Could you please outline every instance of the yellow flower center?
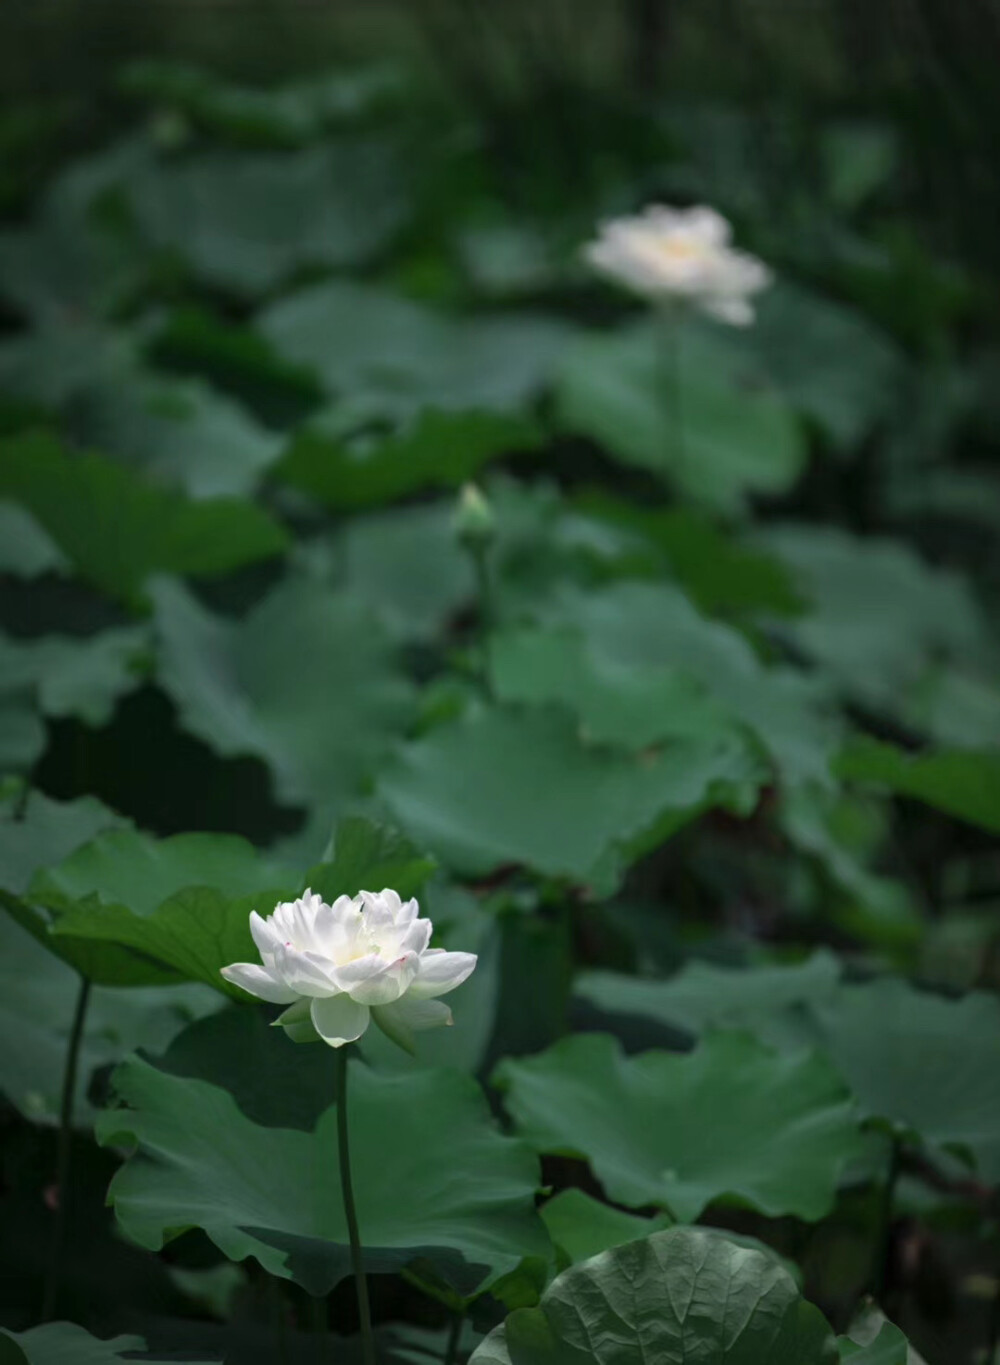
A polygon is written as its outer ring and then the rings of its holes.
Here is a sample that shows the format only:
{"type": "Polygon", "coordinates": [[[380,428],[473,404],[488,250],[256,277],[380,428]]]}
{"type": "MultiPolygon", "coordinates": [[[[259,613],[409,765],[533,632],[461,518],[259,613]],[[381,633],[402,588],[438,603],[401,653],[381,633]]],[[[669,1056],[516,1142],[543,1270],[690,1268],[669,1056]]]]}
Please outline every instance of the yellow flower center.
{"type": "Polygon", "coordinates": [[[690,238],[675,234],[660,238],[654,246],[658,254],[669,261],[678,261],[695,259],[705,254],[703,245],[699,242],[690,238]]]}

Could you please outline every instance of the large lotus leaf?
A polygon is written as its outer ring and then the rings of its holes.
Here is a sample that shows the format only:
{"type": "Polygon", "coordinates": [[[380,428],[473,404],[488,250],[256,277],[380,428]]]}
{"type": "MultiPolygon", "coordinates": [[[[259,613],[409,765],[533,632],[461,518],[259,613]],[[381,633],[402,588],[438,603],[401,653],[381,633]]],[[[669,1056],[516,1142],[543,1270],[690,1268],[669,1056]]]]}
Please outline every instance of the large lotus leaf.
{"type": "Polygon", "coordinates": [[[551,551],[554,565],[561,575],[570,570],[576,578],[585,570],[597,570],[601,577],[615,577],[621,574],[650,574],[658,576],[666,566],[656,548],[642,533],[625,522],[602,516],[566,502],[560,497],[553,510],[551,551]]]}
{"type": "Polygon", "coordinates": [[[407,416],[426,406],[446,410],[508,410],[521,408],[547,383],[568,335],[567,327],[551,318],[523,313],[454,321],[411,300],[365,284],[336,280],[310,287],[277,302],[264,311],[257,322],[263,334],[285,358],[314,369],[334,398],[345,394],[361,413],[407,416]]]}
{"type": "Polygon", "coordinates": [[[764,964],[733,968],[700,961],[689,962],[673,977],[665,981],[644,979],[603,970],[587,971],[576,978],[573,992],[608,1014],[637,1015],[696,1037],[711,1028],[742,1028],[770,1042],[784,1037],[783,1016],[834,998],[840,977],[840,964],[833,954],[822,948],[800,964],[790,965],[764,964]]]}
{"type": "Polygon", "coordinates": [[[241,998],[241,991],[219,975],[222,967],[237,961],[257,960],[248,926],[250,911],[263,909],[266,914],[289,892],[284,886],[242,897],[210,888],[195,886],[175,893],[148,916],[140,916],[122,904],[102,904],[91,898],[55,918],[51,931],[54,949],[92,979],[110,984],[170,980],[201,981],[228,995],[241,998]]]}
{"type": "Polygon", "coordinates": [[[484,874],[508,863],[524,864],[543,874],[607,887],[615,883],[621,863],[713,805],[745,810],[754,798],[761,771],[743,747],[722,740],[673,742],[654,754],[636,757],[582,742],[568,714],[555,709],[513,710],[493,708],[473,711],[401,748],[379,773],[376,789],[402,827],[460,873],[484,874]]]}
{"type": "Polygon", "coordinates": [[[227,1090],[244,1116],[258,1125],[311,1133],[336,1094],[337,1056],[333,1048],[317,1045],[291,1045],[283,1030],[271,1026],[271,1012],[256,1003],[256,1007],[226,1007],[178,1032],[156,1064],[160,1070],[185,1079],[202,1081],[227,1090]]]}
{"type": "Polygon", "coordinates": [[[591,336],[575,344],[563,363],[558,388],[558,414],[561,427],[599,440],[617,460],[649,470],[697,501],[725,510],[737,509],[748,494],[784,492],[794,484],[805,462],[805,445],[801,428],[784,400],[756,374],[748,376],[746,365],[719,330],[695,329],[664,320],[661,327],[643,323],[612,334],[591,336]]]}
{"type": "Polygon", "coordinates": [[[12,402],[37,406],[45,411],[63,408],[95,386],[109,382],[134,364],[134,341],[125,333],[82,319],[49,322],[16,334],[0,344],[0,392],[12,402]]]}
{"type": "Polygon", "coordinates": [[[914,1133],[932,1147],[970,1154],[981,1177],[992,1185],[1000,1180],[1000,1003],[993,996],[976,991],[959,1000],[951,1000],[915,989],[899,979],[881,979],[865,985],[843,986],[835,1000],[817,1010],[824,1045],[847,1080],[865,1113],[886,1121],[905,1133],[914,1133]]]}
{"type": "Polygon", "coordinates": [[[789,570],[776,558],[746,544],[714,523],[707,515],[691,507],[666,506],[658,507],[637,506],[603,490],[589,489],[576,497],[576,504],[593,516],[635,530],[661,550],[675,576],[698,607],[708,613],[767,611],[779,614],[795,614],[802,605],[789,570]]]}
{"type": "Polygon", "coordinates": [[[62,187],[57,179],[55,195],[50,191],[47,203],[27,228],[0,232],[0,294],[39,325],[56,325],[108,314],[141,279],[142,264],[136,251],[119,235],[105,230],[83,211],[83,205],[55,204],[69,177],[62,176],[62,187]]]}
{"type": "Polygon", "coordinates": [[[576,1188],[568,1188],[543,1204],[540,1213],[554,1245],[570,1265],[581,1262],[612,1248],[640,1239],[672,1225],[672,1220],[664,1213],[651,1217],[634,1215],[604,1203],[576,1188]]]}
{"type": "Polygon", "coordinates": [[[262,510],[251,503],[222,499],[193,503],[173,491],[146,486],[133,472],[94,454],[70,454],[53,438],[40,433],[7,440],[0,450],[0,494],[20,501],[75,564],[80,574],[110,594],[136,600],[148,575],[161,571],[198,575],[219,574],[281,552],[286,544],[285,531],[262,510]]]}
{"type": "Polygon", "coordinates": [[[110,234],[99,229],[81,216],[49,211],[38,214],[29,227],[0,233],[0,294],[28,316],[42,323],[58,322],[62,318],[105,313],[137,279],[135,256],[110,234]]]}
{"type": "Polygon", "coordinates": [[[315,378],[306,370],[279,357],[259,333],[248,323],[226,319],[198,304],[184,304],[166,314],[146,349],[149,357],[172,370],[205,378],[221,391],[228,392],[271,425],[283,425],[302,416],[322,402],[322,392],[315,378]]]}
{"type": "Polygon", "coordinates": [[[745,344],[748,362],[756,362],[799,411],[819,423],[835,447],[849,451],[871,428],[891,414],[898,400],[903,372],[901,354],[883,331],[855,310],[783,280],[762,295],[753,332],[737,339],[745,344]]]}
{"type": "Polygon", "coordinates": [[[919,1360],[910,1349],[903,1333],[892,1323],[884,1322],[877,1335],[862,1343],[850,1337],[839,1337],[840,1357],[842,1361],[850,1361],[857,1365],[921,1365],[919,1360]]]}
{"type": "Polygon", "coordinates": [[[265,468],[277,458],[283,442],[278,435],[265,429],[235,402],[198,380],[169,379],[138,371],[119,374],[113,380],[91,388],[77,400],[72,409],[73,428],[83,443],[114,455],[163,484],[177,486],[196,499],[244,496],[253,492],[265,468]]]}
{"type": "Polygon", "coordinates": [[[29,317],[61,325],[107,311],[122,302],[141,277],[144,263],[140,253],[110,217],[93,212],[96,197],[112,190],[149,160],[150,140],[141,136],[120,139],[90,155],[76,158],[46,185],[29,228],[5,233],[0,240],[0,290],[29,317]]]}
{"type": "Polygon", "coordinates": [[[538,1308],[518,1309],[475,1350],[470,1365],[632,1365],[639,1360],[668,1365],[826,1365],[837,1360],[837,1348],[829,1327],[819,1310],[804,1300],[791,1276],[766,1253],[739,1245],[708,1229],[673,1228],[615,1248],[564,1271],[547,1289],[538,1308]]]}
{"type": "MultiPolygon", "coordinates": [[[[153,1251],[188,1227],[200,1227],[232,1261],[254,1256],[271,1274],[296,1280],[314,1294],[323,1294],[352,1272],[337,1164],[336,1111],[328,1108],[311,1132],[260,1126],[245,1117],[229,1092],[205,1081],[172,1075],[137,1057],[117,1069],[114,1084],[126,1107],[106,1112],[98,1122],[98,1137],[102,1143],[134,1143],[137,1149],[113,1180],[108,1197],[127,1236],[153,1251]]],[[[351,1062],[349,1116],[353,1180],[366,1265],[372,1273],[395,1271],[420,1258],[460,1294],[471,1295],[516,1267],[524,1256],[549,1254],[548,1238],[533,1206],[539,1175],[537,1162],[524,1144],[498,1133],[477,1083],[454,1072],[426,1069],[387,1076],[351,1062]]]]}
{"type": "Polygon", "coordinates": [[[0,504],[0,572],[24,578],[33,578],[49,572],[61,572],[66,566],[66,560],[52,539],[26,510],[16,503],[4,500],[0,504]]]}
{"type": "Polygon", "coordinates": [[[816,862],[822,877],[822,905],[832,911],[837,923],[849,932],[888,948],[913,947],[923,935],[922,918],[911,889],[901,880],[877,874],[870,865],[879,851],[885,833],[884,810],[847,792],[822,790],[814,785],[803,784],[783,792],[776,812],[782,831],[793,849],[816,862]]]}
{"type": "Polygon", "coordinates": [[[349,441],[339,432],[326,433],[320,419],[300,432],[275,470],[275,477],[304,491],[335,510],[378,506],[424,487],[455,487],[474,476],[490,459],[537,447],[541,433],[525,419],[491,411],[441,411],[423,410],[413,421],[388,435],[367,436],[349,441]]]}
{"type": "MultiPolygon", "coordinates": [[[[123,1361],[145,1361],[152,1365],[165,1360],[159,1353],[147,1354],[147,1343],[141,1336],[121,1335],[108,1339],[97,1338],[76,1324],[65,1322],[43,1324],[20,1334],[0,1330],[0,1365],[116,1365],[123,1361]],[[17,1354],[5,1354],[5,1348],[13,1350],[17,1354]]],[[[189,1365],[217,1365],[218,1357],[196,1361],[193,1356],[184,1356],[189,1365]]]]}
{"type": "Polygon", "coordinates": [[[359,817],[348,817],[339,821],[321,862],[309,872],[307,879],[312,889],[331,903],[343,893],[354,897],[361,889],[376,890],[391,886],[404,900],[416,895],[434,870],[434,860],[417,850],[414,844],[397,831],[359,817]]]}
{"type": "Polygon", "coordinates": [[[259,854],[249,842],[235,835],[207,833],[185,833],[161,839],[133,830],[115,830],[103,833],[36,877],[30,889],[31,897],[61,912],[94,895],[101,903],[126,905],[140,916],[149,916],[172,894],[194,886],[211,887],[234,896],[245,896],[296,879],[290,871],[259,854]]]}
{"type": "Polygon", "coordinates": [[[788,564],[810,609],[792,621],[782,621],[780,628],[797,650],[817,662],[847,695],[896,716],[908,692],[917,690],[932,662],[941,657],[955,660],[980,658],[988,635],[982,616],[966,584],[953,572],[929,567],[902,543],[874,538],[860,539],[836,528],[788,524],[769,528],[757,535],[758,542],[788,564]]]}
{"type": "Polygon", "coordinates": [[[563,498],[557,486],[546,479],[527,483],[498,473],[485,480],[484,492],[494,515],[495,535],[489,554],[490,583],[496,620],[513,622],[531,618],[540,600],[546,599],[558,583],[578,578],[582,569],[591,578],[595,567],[601,576],[627,565],[631,554],[649,557],[649,547],[630,532],[575,511],[563,498]]]}
{"type": "MultiPolygon", "coordinates": [[[[605,1251],[648,1236],[652,1233],[675,1225],[667,1214],[658,1214],[651,1217],[634,1215],[604,1203],[576,1188],[568,1188],[543,1204],[540,1213],[556,1249],[558,1261],[561,1267],[587,1260],[605,1251]]],[[[797,1265],[781,1256],[765,1243],[754,1237],[727,1231],[717,1233],[729,1241],[765,1254],[783,1266],[797,1283],[801,1284],[802,1274],[797,1265]]]]}
{"type": "Polygon", "coordinates": [[[980,826],[993,833],[1000,832],[1000,753],[958,749],[944,749],[914,754],[868,737],[859,737],[852,741],[835,763],[840,777],[886,788],[900,795],[924,802],[958,818],[980,826]]]}
{"type": "MultiPolygon", "coordinates": [[[[332,1049],[320,1046],[290,1046],[283,1032],[270,1026],[268,1009],[232,1008],[215,1013],[179,1033],[157,1065],[164,1071],[221,1085],[231,1093],[241,1111],[257,1124],[311,1132],[336,1092],[336,1055],[332,1049]]],[[[376,1028],[369,1028],[361,1044],[364,1061],[382,1071],[411,1072],[415,1065],[455,1069],[474,1074],[479,1068],[494,1025],[498,959],[495,917],[481,910],[475,930],[464,921],[460,929],[447,925],[442,937],[440,916],[448,911],[437,893],[421,907],[433,917],[436,944],[478,953],[479,960],[474,974],[461,990],[449,995],[448,1002],[454,1016],[454,1027],[429,1030],[418,1037],[416,1059],[408,1056],[376,1028]]]]}
{"type": "Polygon", "coordinates": [[[496,623],[523,624],[539,614],[540,609],[568,582],[607,580],[637,572],[661,576],[664,566],[648,540],[628,526],[578,509],[564,498],[557,485],[548,480],[518,481],[496,472],[484,480],[484,491],[494,515],[495,535],[489,554],[490,584],[496,623]]]}
{"type": "Polygon", "coordinates": [[[573,1035],[537,1057],[502,1062],[496,1076],[517,1129],[541,1152],[573,1154],[586,1157],[611,1200],[634,1207],[658,1206],[683,1222],[693,1221],[714,1200],[733,1197],[772,1217],[792,1214],[814,1222],[832,1208],[840,1171],[859,1150],[860,1140],[853,1104],[832,1064],[820,1054],[776,1053],[746,1034],[712,1033],[686,1056],[654,1051],[626,1058],[613,1038],[598,1034],[573,1035]]]}
{"type": "Polygon", "coordinates": [[[248,928],[249,912],[269,913],[278,900],[292,893],[284,886],[240,898],[211,888],[192,887],[174,894],[146,918],[135,914],[123,906],[85,904],[59,917],[52,928],[56,951],[77,963],[95,979],[117,981],[152,978],[153,974],[173,974],[178,980],[201,981],[234,998],[246,999],[243,991],[220,976],[222,967],[238,961],[257,961],[257,952],[248,928]],[[123,958],[122,951],[136,955],[134,959],[123,958]],[[103,953],[98,945],[108,946],[103,953]]]}
{"type": "Polygon", "coordinates": [[[92,726],[100,726],[108,721],[119,699],[139,685],[141,665],[148,651],[148,636],[144,627],[111,629],[88,637],[66,636],[53,634],[22,640],[0,634],[0,673],[6,685],[28,689],[36,696],[38,707],[44,714],[54,717],[75,717],[92,726]]]}
{"type": "Polygon", "coordinates": [[[395,67],[379,64],[356,66],[267,88],[233,83],[206,69],[170,59],[152,58],[129,62],[120,76],[119,84],[128,93],[154,105],[181,112],[201,129],[240,145],[293,147],[314,139],[331,125],[362,120],[400,92],[400,77],[395,67]]]}
{"type": "MultiPolygon", "coordinates": [[[[180,980],[202,981],[241,1000],[247,996],[220,977],[221,966],[257,958],[248,923],[251,908],[267,914],[277,901],[298,893],[303,884],[300,875],[269,857],[259,856],[244,839],[224,834],[178,834],[161,841],[130,830],[101,835],[55,866],[37,873],[24,900],[5,896],[7,908],[33,935],[91,979],[107,984],[141,984],[180,980]]],[[[333,902],[339,895],[392,886],[406,896],[420,889],[435,865],[398,834],[360,818],[342,821],[324,859],[307,874],[313,889],[333,902]]]]}
{"type": "Polygon", "coordinates": [[[28,774],[46,748],[46,730],[38,714],[30,688],[19,686],[9,690],[0,686],[0,770],[8,774],[28,774]]]}
{"type": "Polygon", "coordinates": [[[110,314],[128,299],[145,274],[144,254],[110,217],[93,212],[95,199],[131,175],[149,159],[150,140],[142,137],[123,139],[90,155],[73,161],[46,185],[30,225],[0,234],[0,292],[36,323],[70,331],[82,322],[110,314]]]}
{"type": "MultiPolygon", "coordinates": [[[[225,1087],[248,1118],[267,1127],[293,1128],[311,1132],[336,1093],[337,1058],[333,1049],[321,1046],[291,1046],[282,1030],[271,1027],[270,1012],[255,1002],[256,1007],[224,1009],[180,1032],[157,1064],[163,1071],[225,1087]]],[[[493,1009],[479,1010],[484,1002],[479,987],[485,969],[489,971],[481,941],[466,931],[459,938],[449,934],[443,940],[445,946],[477,951],[481,957],[475,972],[463,988],[447,997],[455,1019],[455,1027],[429,1030],[419,1036],[416,1062],[375,1028],[369,1028],[361,1044],[365,1062],[382,1071],[412,1072],[416,1064],[474,1072],[480,1057],[461,1057],[462,1049],[482,1050],[482,1040],[475,1037],[493,1025],[493,1009]]],[[[430,904],[437,931],[438,902],[430,904]]]]}
{"type": "Polygon", "coordinates": [[[422,885],[437,864],[429,851],[415,845],[395,827],[379,823],[373,824],[365,817],[341,817],[331,838],[332,815],[316,806],[298,831],[270,846],[275,856],[285,865],[310,869],[301,880],[331,901],[341,894],[355,895],[358,890],[392,886],[410,896],[420,893],[422,885]],[[342,861],[343,837],[353,824],[376,831],[355,842],[351,840],[347,855],[342,861]],[[354,855],[371,851],[371,863],[354,855]],[[340,876],[339,867],[344,868],[345,876],[340,876]]]}
{"type": "Polygon", "coordinates": [[[83,797],[67,802],[53,800],[39,790],[7,794],[0,806],[0,889],[18,895],[26,891],[34,875],[40,868],[62,861],[76,848],[92,839],[101,831],[120,826],[125,821],[94,798],[83,797]]]}
{"type": "MultiPolygon", "coordinates": [[[[298,894],[303,881],[298,873],[257,854],[247,842],[234,836],[210,834],[179,835],[160,841],[128,831],[102,836],[80,849],[62,864],[37,875],[24,902],[7,902],[15,916],[50,947],[92,978],[112,985],[174,979],[200,981],[242,1000],[244,993],[221,978],[219,969],[236,961],[256,960],[257,954],[248,928],[251,908],[267,915],[278,900],[298,894]]],[[[341,822],[326,860],[311,869],[306,880],[331,903],[337,896],[390,885],[406,896],[419,890],[434,865],[401,836],[360,818],[341,822]]]]}
{"type": "Polygon", "coordinates": [[[475,595],[475,578],[470,558],[457,541],[452,530],[453,506],[438,502],[371,513],[351,520],[345,527],[341,538],[343,579],[349,589],[370,606],[393,636],[404,641],[429,641],[439,636],[448,623],[475,595]]]}
{"type": "Polygon", "coordinates": [[[489,641],[489,666],[494,695],[502,702],[563,703],[579,717],[585,736],[639,750],[667,739],[716,737],[739,743],[741,732],[737,719],[690,674],[663,665],[639,669],[589,649],[583,636],[575,632],[522,627],[503,630],[489,641]]]}
{"type": "Polygon", "coordinates": [[[824,130],[821,140],[822,155],[827,183],[826,188],[831,203],[846,214],[854,213],[887,184],[899,168],[900,145],[893,129],[879,122],[851,118],[833,122],[824,130]]]}
{"type": "Polygon", "coordinates": [[[179,835],[160,841],[134,830],[110,831],[79,848],[61,863],[37,873],[22,901],[6,900],[9,911],[41,941],[93,980],[109,985],[136,985],[183,980],[202,981],[235,996],[242,995],[219,977],[220,967],[239,960],[251,960],[254,951],[248,925],[249,913],[260,901],[268,912],[280,896],[298,888],[298,875],[257,855],[249,843],[235,836],[202,833],[179,835]]]}
{"type": "Polygon", "coordinates": [[[703,617],[679,589],[667,583],[622,581],[599,590],[566,589],[535,607],[535,613],[546,627],[565,626],[581,632],[592,656],[609,669],[655,680],[666,668],[692,677],[732,720],[755,732],[788,782],[829,781],[829,762],[837,736],[837,725],[829,713],[823,691],[792,669],[765,666],[744,635],[729,625],[703,617]]]}
{"type": "Polygon", "coordinates": [[[1000,690],[994,678],[987,678],[965,668],[944,665],[930,670],[915,693],[907,699],[906,720],[938,744],[959,748],[1000,748],[1000,690]]]}
{"type": "Polygon", "coordinates": [[[873,1300],[866,1300],[852,1318],[847,1335],[838,1338],[842,1360],[852,1360],[858,1365],[926,1365],[924,1359],[906,1339],[904,1335],[886,1316],[873,1300]]]}
{"type": "Polygon", "coordinates": [[[151,168],[131,178],[126,190],[142,231],[153,245],[172,249],[201,277],[213,286],[250,298],[265,293],[304,267],[356,265],[379,251],[402,225],[408,210],[403,169],[384,143],[368,139],[277,155],[213,151],[169,165],[151,168]]]}
{"type": "Polygon", "coordinates": [[[159,651],[158,680],[177,706],[183,726],[224,756],[254,755],[269,765],[279,798],[292,804],[320,803],[331,808],[356,789],[412,713],[412,686],[396,665],[394,648],[368,607],[355,596],[303,577],[285,579],[239,623],[214,615],[199,604],[179,583],[165,579],[152,586],[159,651]]]}
{"type": "MultiPolygon", "coordinates": [[[[47,1124],[57,1124],[69,1036],[81,978],[7,916],[0,917],[0,1091],[26,1119],[47,1124]]],[[[186,1023],[219,1003],[218,997],[197,986],[132,990],[93,988],[88,1004],[75,1095],[74,1122],[87,1129],[95,1116],[86,1098],[94,1069],[118,1061],[138,1046],[162,1049],[186,1023]]]]}

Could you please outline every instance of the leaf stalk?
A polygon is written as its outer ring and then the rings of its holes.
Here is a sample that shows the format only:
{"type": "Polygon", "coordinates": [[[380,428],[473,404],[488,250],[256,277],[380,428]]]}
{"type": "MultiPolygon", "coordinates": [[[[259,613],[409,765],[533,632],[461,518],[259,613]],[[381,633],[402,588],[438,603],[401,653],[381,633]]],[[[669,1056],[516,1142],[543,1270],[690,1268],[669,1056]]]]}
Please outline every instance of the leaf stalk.
{"type": "Polygon", "coordinates": [[[348,1068],[347,1047],[337,1049],[337,1080],[338,1084],[337,1107],[338,1155],[342,1196],[349,1237],[351,1259],[355,1282],[359,1315],[363,1365],[376,1365],[376,1358],[366,1275],[364,1269],[362,1248],[351,1177],[347,1102],[348,1094],[348,1068]]]}
{"type": "Polygon", "coordinates": [[[89,977],[81,976],[66,1054],[61,1095],[55,1186],[56,1202],[48,1260],[45,1274],[40,1319],[42,1323],[50,1322],[54,1316],[58,1299],[65,1242],[71,1171],[74,1105],[79,1059],[91,989],[89,977]]]}

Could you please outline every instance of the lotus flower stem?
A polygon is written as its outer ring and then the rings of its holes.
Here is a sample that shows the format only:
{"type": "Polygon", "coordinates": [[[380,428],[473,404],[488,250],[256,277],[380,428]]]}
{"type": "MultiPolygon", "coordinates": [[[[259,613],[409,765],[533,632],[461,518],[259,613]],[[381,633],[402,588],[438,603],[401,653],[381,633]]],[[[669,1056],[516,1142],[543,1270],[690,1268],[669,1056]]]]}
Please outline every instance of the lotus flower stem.
{"type": "Polygon", "coordinates": [[[671,452],[675,480],[680,481],[684,473],[686,457],[682,403],[682,337],[678,309],[668,305],[660,309],[660,325],[662,356],[662,368],[670,441],[673,448],[671,452]]]}
{"type": "Polygon", "coordinates": [[[359,1314],[363,1365],[376,1365],[376,1359],[366,1276],[364,1269],[362,1250],[351,1179],[347,1105],[347,1081],[348,1077],[347,1046],[337,1049],[337,1077],[338,1087],[337,1104],[338,1154],[343,1203],[348,1230],[352,1264],[355,1280],[359,1314]]]}
{"type": "Polygon", "coordinates": [[[492,583],[486,547],[477,547],[472,553],[473,566],[475,574],[480,622],[480,629],[485,637],[494,625],[494,609],[492,583]]]}
{"type": "Polygon", "coordinates": [[[476,485],[469,483],[462,488],[452,520],[453,529],[459,542],[469,552],[475,577],[479,634],[479,649],[483,688],[488,696],[490,692],[489,635],[495,624],[495,605],[489,565],[489,549],[495,537],[496,529],[494,513],[488,501],[476,485]]]}
{"type": "Polygon", "coordinates": [[[87,977],[81,976],[67,1049],[62,1086],[56,1169],[56,1205],[49,1254],[44,1283],[41,1316],[42,1323],[50,1321],[55,1313],[59,1291],[68,1204],[72,1149],[74,1102],[79,1058],[92,982],[87,977]]]}
{"type": "Polygon", "coordinates": [[[482,686],[487,698],[492,698],[492,684],[490,666],[490,636],[495,623],[495,617],[492,586],[486,547],[476,547],[471,552],[477,587],[479,626],[479,637],[478,650],[480,657],[480,665],[482,686]]]}

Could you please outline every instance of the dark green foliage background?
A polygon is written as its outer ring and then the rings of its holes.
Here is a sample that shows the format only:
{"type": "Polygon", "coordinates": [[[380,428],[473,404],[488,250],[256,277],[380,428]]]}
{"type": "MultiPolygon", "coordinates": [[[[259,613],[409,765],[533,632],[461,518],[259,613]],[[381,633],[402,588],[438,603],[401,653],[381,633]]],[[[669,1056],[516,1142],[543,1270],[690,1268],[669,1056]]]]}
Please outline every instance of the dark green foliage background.
{"type": "Polygon", "coordinates": [[[478,952],[478,971],[452,998],[456,1027],[422,1036],[416,1060],[367,1034],[351,1064],[358,1195],[382,1362],[496,1365],[674,1362],[996,1365],[1000,1327],[1000,682],[1000,441],[996,130],[997,4],[684,2],[190,6],[7,6],[0,31],[0,520],[0,1365],[183,1359],[242,1364],[360,1359],[336,1169],[333,1054],[289,1042],[218,970],[253,953],[247,916],[310,886],[328,898],[387,885],[421,897],[441,946],[478,952]],[[669,325],[595,277],[580,254],[599,221],[654,201],[714,204],[776,275],[745,332],[687,316],[669,325]],[[60,1096],[80,977],[92,983],[75,1090],[71,1187],[55,1187],[60,1096]],[[490,504],[494,534],[479,564],[454,527],[457,490],[474,478],[490,504]],[[55,1323],[38,1323],[59,1201],[67,1230],[55,1323]]]}

